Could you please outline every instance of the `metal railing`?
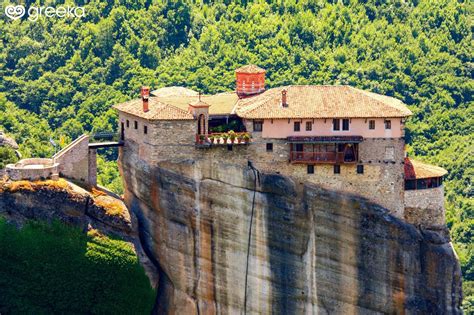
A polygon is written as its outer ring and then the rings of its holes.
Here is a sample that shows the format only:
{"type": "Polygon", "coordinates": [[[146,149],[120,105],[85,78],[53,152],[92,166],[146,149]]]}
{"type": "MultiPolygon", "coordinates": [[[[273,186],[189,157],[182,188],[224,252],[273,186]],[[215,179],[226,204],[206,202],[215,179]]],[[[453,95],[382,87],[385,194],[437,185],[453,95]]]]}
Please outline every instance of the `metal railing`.
{"type": "Polygon", "coordinates": [[[117,142],[121,141],[121,138],[120,133],[108,132],[98,132],[90,135],[90,141],[97,142],[117,142]]]}
{"type": "Polygon", "coordinates": [[[354,163],[357,161],[357,157],[355,155],[351,156],[346,155],[342,152],[311,152],[295,151],[291,151],[290,154],[290,162],[299,162],[304,163],[308,162],[315,163],[354,163]]]}

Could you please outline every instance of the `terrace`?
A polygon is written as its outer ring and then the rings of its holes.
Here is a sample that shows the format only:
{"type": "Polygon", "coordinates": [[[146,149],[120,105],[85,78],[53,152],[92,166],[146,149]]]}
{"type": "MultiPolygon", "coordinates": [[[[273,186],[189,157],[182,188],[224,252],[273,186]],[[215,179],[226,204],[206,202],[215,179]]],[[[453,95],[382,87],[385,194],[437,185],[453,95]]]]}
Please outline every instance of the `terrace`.
{"type": "Polygon", "coordinates": [[[196,145],[201,146],[224,145],[241,145],[250,143],[251,135],[247,132],[236,132],[232,131],[226,132],[217,132],[206,134],[208,135],[202,134],[196,134],[196,145]]]}
{"type": "Polygon", "coordinates": [[[358,160],[359,149],[358,144],[363,141],[361,136],[344,136],[322,137],[289,137],[287,138],[290,145],[290,162],[294,164],[349,164],[356,163],[358,160]]]}

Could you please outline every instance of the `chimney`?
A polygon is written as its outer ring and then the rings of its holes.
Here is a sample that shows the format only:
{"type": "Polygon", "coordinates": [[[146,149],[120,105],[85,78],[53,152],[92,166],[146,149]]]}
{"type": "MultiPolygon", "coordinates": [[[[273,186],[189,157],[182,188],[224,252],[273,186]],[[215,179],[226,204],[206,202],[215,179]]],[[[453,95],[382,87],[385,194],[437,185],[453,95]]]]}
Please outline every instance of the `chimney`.
{"type": "Polygon", "coordinates": [[[143,86],[141,89],[141,95],[142,99],[143,109],[144,112],[148,112],[149,110],[149,103],[150,88],[146,86],[143,86]]]}
{"type": "Polygon", "coordinates": [[[285,89],[283,89],[281,93],[282,93],[282,106],[284,107],[288,107],[287,98],[287,90],[285,89]]]}

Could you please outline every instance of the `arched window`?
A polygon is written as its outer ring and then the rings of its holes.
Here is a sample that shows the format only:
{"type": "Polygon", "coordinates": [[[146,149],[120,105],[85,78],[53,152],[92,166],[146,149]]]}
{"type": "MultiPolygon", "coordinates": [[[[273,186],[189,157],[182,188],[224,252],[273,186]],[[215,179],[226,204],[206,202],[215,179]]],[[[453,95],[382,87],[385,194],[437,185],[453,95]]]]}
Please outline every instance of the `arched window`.
{"type": "Polygon", "coordinates": [[[204,114],[200,114],[198,118],[198,135],[207,134],[206,129],[207,129],[205,116],[204,114]]]}

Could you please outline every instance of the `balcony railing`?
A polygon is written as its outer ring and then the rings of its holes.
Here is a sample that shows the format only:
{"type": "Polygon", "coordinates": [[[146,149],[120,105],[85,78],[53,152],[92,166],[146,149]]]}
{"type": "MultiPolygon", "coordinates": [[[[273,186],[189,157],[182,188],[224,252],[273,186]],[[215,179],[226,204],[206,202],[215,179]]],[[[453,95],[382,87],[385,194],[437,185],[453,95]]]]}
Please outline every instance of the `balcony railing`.
{"type": "Polygon", "coordinates": [[[119,141],[123,139],[121,139],[121,135],[120,133],[108,132],[98,132],[94,134],[91,134],[90,137],[90,142],[102,142],[119,141]]]}
{"type": "Polygon", "coordinates": [[[235,132],[233,133],[229,132],[224,133],[212,133],[205,135],[196,134],[196,144],[201,145],[217,145],[246,144],[250,142],[250,134],[247,132],[235,132]]]}
{"type": "Polygon", "coordinates": [[[354,163],[357,161],[357,157],[355,155],[349,156],[343,152],[312,152],[294,151],[290,153],[290,161],[293,163],[308,163],[335,164],[354,163]]]}

